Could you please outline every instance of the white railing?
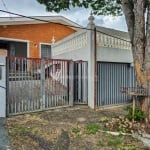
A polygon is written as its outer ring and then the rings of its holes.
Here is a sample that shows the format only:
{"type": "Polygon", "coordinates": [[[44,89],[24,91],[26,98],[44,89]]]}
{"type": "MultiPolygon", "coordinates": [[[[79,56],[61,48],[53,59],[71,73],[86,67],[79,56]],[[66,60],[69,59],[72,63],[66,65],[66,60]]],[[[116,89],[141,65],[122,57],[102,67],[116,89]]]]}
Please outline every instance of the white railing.
{"type": "Polygon", "coordinates": [[[131,45],[129,41],[128,43],[129,39],[122,40],[120,36],[120,39],[116,37],[116,38],[102,33],[98,33],[97,31],[97,46],[102,46],[106,47],[115,48],[122,49],[131,50],[131,45]]]}
{"type": "Polygon", "coordinates": [[[53,45],[52,46],[52,50],[53,56],[68,52],[78,49],[79,49],[83,48],[87,46],[87,32],[84,30],[85,31],[81,31],[77,32],[70,36],[60,41],[53,45]]]}

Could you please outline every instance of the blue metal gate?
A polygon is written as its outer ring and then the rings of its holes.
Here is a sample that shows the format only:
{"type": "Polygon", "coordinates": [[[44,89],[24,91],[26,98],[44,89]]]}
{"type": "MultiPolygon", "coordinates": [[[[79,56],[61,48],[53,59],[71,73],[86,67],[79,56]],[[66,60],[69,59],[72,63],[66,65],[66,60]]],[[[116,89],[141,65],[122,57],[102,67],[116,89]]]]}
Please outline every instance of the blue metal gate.
{"type": "Polygon", "coordinates": [[[98,62],[97,65],[97,106],[110,105],[114,105],[126,103],[130,101],[132,99],[120,91],[121,89],[121,87],[135,87],[136,84],[135,79],[135,74],[134,69],[130,64],[120,63],[114,63],[102,62],[98,62]]]}

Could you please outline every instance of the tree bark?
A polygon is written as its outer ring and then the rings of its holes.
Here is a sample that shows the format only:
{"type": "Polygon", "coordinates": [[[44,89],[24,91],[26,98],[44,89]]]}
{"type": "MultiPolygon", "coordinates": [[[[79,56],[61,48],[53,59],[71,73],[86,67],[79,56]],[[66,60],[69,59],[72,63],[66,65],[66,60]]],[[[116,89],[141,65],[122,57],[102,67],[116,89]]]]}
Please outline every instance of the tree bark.
{"type": "Polygon", "coordinates": [[[145,1],[143,0],[134,0],[134,14],[135,18],[134,25],[134,35],[132,47],[134,61],[136,72],[138,85],[139,87],[143,87],[147,86],[145,84],[146,82],[144,73],[143,64],[144,60],[145,44],[145,18],[144,14],[145,8],[145,1]]]}
{"type": "Polygon", "coordinates": [[[133,2],[132,2],[128,0],[122,0],[121,3],[122,5],[122,9],[124,13],[126,21],[128,28],[129,35],[130,37],[131,43],[133,43],[134,31],[134,17],[133,6],[133,2]]]}
{"type": "MultiPolygon", "coordinates": [[[[147,3],[147,14],[146,18],[147,16],[146,29],[146,34],[145,49],[145,54],[144,67],[147,84],[147,87],[150,94],[150,3],[147,3]]],[[[147,117],[147,121],[146,119],[147,124],[149,127],[150,129],[150,96],[148,96],[148,98],[144,100],[142,108],[145,112],[147,117]]]]}

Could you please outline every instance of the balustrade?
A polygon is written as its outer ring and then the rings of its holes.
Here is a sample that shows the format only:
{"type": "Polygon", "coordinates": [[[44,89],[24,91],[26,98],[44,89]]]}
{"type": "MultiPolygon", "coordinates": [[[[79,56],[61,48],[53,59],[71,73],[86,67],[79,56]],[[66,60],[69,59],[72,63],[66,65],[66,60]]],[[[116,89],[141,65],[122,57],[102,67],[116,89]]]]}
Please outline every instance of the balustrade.
{"type": "Polygon", "coordinates": [[[102,33],[97,33],[97,46],[101,46],[114,48],[123,49],[131,50],[131,45],[129,41],[128,43],[128,40],[124,39],[126,40],[124,40],[120,38],[120,39],[116,37],[117,38],[113,37],[112,37],[108,35],[106,35],[102,33]]]}

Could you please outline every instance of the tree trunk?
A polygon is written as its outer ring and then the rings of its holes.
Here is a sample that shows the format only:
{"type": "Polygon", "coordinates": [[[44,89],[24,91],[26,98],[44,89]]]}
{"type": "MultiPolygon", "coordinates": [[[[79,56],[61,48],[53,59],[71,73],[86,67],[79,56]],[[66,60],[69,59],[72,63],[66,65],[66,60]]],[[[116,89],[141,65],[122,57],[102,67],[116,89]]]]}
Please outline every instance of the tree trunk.
{"type": "MultiPolygon", "coordinates": [[[[136,72],[137,86],[141,88],[146,88],[149,92],[150,88],[150,9],[148,5],[144,5],[146,4],[146,0],[122,0],[122,8],[125,16],[129,34],[131,41],[132,47],[132,51],[134,62],[134,64],[136,72]],[[147,22],[147,24],[145,24],[145,13],[147,13],[147,18],[146,16],[147,22]],[[144,10],[146,10],[145,6],[148,6],[147,11],[144,10]],[[145,31],[145,25],[146,27],[146,34],[145,31]]],[[[142,110],[145,112],[146,116],[146,123],[149,124],[150,122],[150,102],[149,97],[145,97],[142,101],[141,106],[142,110]]]]}
{"type": "MultiPolygon", "coordinates": [[[[148,4],[147,10],[147,14],[146,19],[147,17],[146,28],[146,35],[145,48],[145,52],[144,67],[146,79],[147,85],[147,87],[150,95],[150,4],[148,2],[147,6],[148,4]]],[[[146,114],[147,118],[147,120],[146,121],[150,129],[150,96],[148,98],[144,100],[142,109],[143,109],[146,114]]]]}

